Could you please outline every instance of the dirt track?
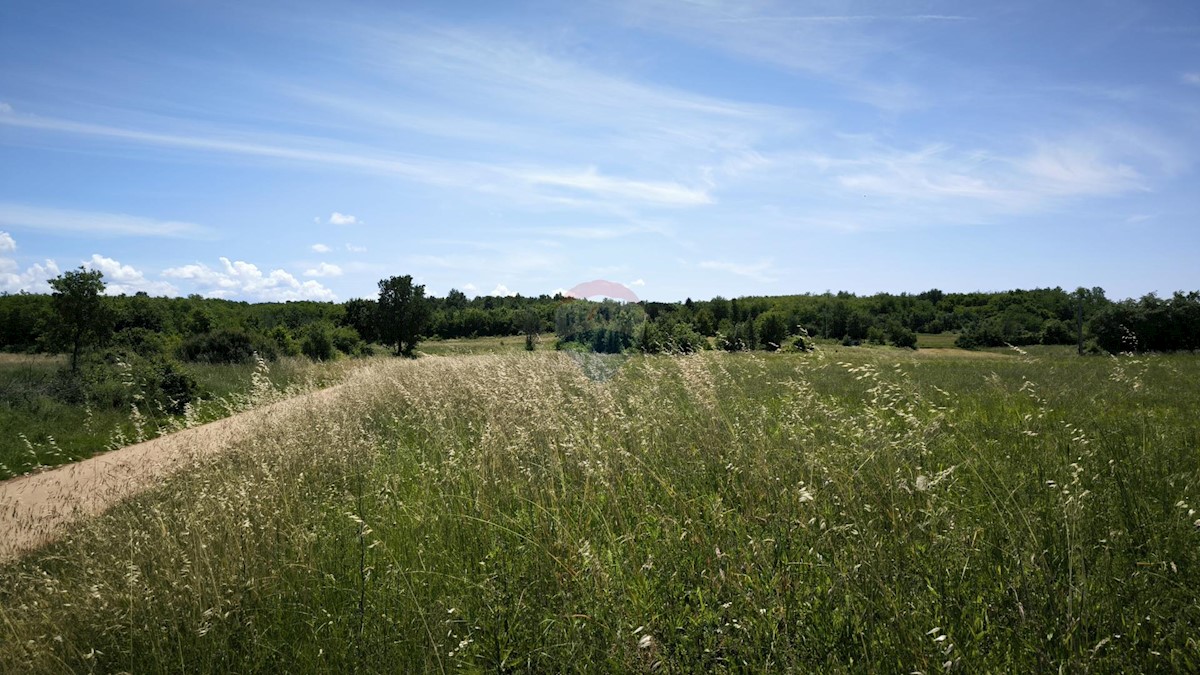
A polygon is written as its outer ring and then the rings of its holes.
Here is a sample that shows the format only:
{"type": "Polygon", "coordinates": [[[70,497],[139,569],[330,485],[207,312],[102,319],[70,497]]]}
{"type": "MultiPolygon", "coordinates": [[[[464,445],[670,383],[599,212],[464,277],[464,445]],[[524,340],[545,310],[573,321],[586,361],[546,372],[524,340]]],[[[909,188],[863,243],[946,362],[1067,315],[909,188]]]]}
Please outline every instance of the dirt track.
{"type": "Polygon", "coordinates": [[[249,428],[269,416],[291,408],[330,398],[345,385],[339,385],[242,413],[220,420],[110,452],[40,473],[14,478],[0,483],[0,562],[14,558],[54,540],[71,524],[104,511],[128,497],[153,487],[169,475],[197,465],[199,461],[222,453],[249,428]]]}

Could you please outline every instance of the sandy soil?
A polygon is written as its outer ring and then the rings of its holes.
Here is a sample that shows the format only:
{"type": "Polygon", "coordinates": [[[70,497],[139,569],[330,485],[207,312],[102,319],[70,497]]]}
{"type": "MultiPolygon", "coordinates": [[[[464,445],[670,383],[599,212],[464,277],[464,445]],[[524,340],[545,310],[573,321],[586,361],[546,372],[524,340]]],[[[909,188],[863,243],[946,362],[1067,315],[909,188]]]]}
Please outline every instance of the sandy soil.
{"type": "Polygon", "coordinates": [[[343,384],[235,415],[231,417],[127,447],[43,472],[15,478],[0,483],[0,562],[14,558],[53,541],[73,523],[98,514],[127,498],[159,484],[169,475],[198,465],[203,460],[221,454],[250,427],[275,414],[333,397],[343,384]]]}

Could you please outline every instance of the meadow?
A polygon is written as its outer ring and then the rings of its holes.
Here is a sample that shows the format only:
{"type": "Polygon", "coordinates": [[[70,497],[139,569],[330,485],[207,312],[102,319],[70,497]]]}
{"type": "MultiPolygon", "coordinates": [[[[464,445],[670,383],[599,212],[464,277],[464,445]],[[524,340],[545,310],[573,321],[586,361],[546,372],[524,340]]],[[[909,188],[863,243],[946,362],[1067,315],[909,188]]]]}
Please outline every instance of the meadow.
{"type": "MultiPolygon", "coordinates": [[[[298,357],[285,357],[268,365],[191,363],[186,369],[196,380],[203,394],[185,417],[169,415],[143,402],[135,415],[129,407],[83,404],[63,398],[62,387],[71,385],[65,373],[67,358],[60,355],[0,353],[0,480],[33,471],[68,463],[182,428],[226,417],[253,405],[256,371],[273,391],[296,393],[333,384],[360,363],[345,360],[321,363],[298,357]]],[[[113,399],[128,399],[133,382],[123,382],[119,371],[112,377],[113,399]]]]}
{"type": "Polygon", "coordinates": [[[117,507],[33,555],[0,567],[0,672],[711,672],[1048,672],[1195,671],[1200,668],[1200,428],[1200,359],[1195,356],[1075,357],[1069,347],[975,354],[827,346],[807,354],[705,352],[689,356],[597,356],[538,351],[374,360],[330,396],[275,408],[224,456],[117,507]]]}

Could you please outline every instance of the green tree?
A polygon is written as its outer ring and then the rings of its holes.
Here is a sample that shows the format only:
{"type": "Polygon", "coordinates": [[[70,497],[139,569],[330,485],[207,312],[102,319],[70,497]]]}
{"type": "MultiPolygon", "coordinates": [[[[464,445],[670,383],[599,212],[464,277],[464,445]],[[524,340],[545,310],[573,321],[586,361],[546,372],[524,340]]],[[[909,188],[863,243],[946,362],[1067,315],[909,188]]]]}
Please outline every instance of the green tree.
{"type": "Polygon", "coordinates": [[[528,351],[533,351],[542,328],[542,322],[536,311],[531,308],[526,308],[519,313],[517,317],[517,322],[520,330],[525,336],[525,349],[528,351]]]}
{"type": "Polygon", "coordinates": [[[411,275],[389,277],[379,282],[379,298],[377,306],[377,328],[379,337],[382,342],[394,347],[397,354],[411,356],[413,350],[421,338],[430,318],[430,309],[424,293],[424,285],[414,284],[411,275]]]}
{"type": "Polygon", "coordinates": [[[377,304],[375,300],[359,299],[351,299],[344,304],[344,314],[341,325],[353,328],[363,340],[369,343],[376,342],[379,338],[377,330],[377,304]]]}
{"type": "Polygon", "coordinates": [[[104,342],[112,332],[112,317],[102,297],[105,286],[102,272],[89,270],[81,266],[78,270],[66,272],[48,282],[53,289],[52,304],[54,316],[53,332],[55,344],[69,349],[71,356],[71,371],[77,373],[79,357],[86,348],[104,342]]]}

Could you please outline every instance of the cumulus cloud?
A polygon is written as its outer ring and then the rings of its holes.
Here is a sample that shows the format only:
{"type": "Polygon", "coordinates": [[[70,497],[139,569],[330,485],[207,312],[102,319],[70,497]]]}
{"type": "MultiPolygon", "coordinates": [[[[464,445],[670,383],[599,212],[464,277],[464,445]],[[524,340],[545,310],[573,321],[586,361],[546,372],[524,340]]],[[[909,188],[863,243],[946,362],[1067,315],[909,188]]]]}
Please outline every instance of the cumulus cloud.
{"type": "Polygon", "coordinates": [[[646,282],[640,278],[633,281],[629,282],[628,286],[633,286],[638,287],[645,286],[646,282]]]}
{"type": "Polygon", "coordinates": [[[202,263],[197,263],[164,270],[163,276],[187,281],[203,290],[211,297],[241,297],[252,300],[263,301],[314,300],[323,301],[336,301],[336,296],[331,290],[312,280],[301,282],[285,270],[276,269],[265,274],[255,265],[242,261],[231,261],[225,257],[220,257],[220,268],[214,269],[202,263]]]}
{"type": "MultiPolygon", "coordinates": [[[[18,262],[14,259],[0,255],[0,292],[7,293],[29,292],[36,293],[49,293],[51,289],[47,282],[60,273],[55,261],[47,259],[41,264],[35,264],[22,271],[18,262]]],[[[14,252],[17,247],[14,238],[6,232],[0,231],[0,254],[14,252]]]]}
{"type": "Polygon", "coordinates": [[[367,251],[367,247],[363,246],[356,245],[350,244],[345,245],[346,250],[352,253],[362,253],[367,251]]]}
{"type": "Polygon", "coordinates": [[[316,243],[311,246],[311,250],[318,253],[326,253],[331,252],[332,248],[322,243],[316,243]]]}
{"type": "Polygon", "coordinates": [[[508,297],[515,296],[516,292],[510,290],[503,284],[498,284],[489,294],[490,296],[499,297],[508,297]]]}
{"type": "Polygon", "coordinates": [[[36,263],[27,268],[22,272],[15,260],[0,257],[0,292],[16,293],[20,292],[41,293],[50,293],[51,290],[47,282],[61,273],[54,260],[47,259],[40,264],[36,263]]]}
{"type": "Polygon", "coordinates": [[[152,296],[174,296],[179,295],[178,289],[168,282],[147,280],[142,272],[131,266],[123,264],[114,259],[102,256],[94,253],[91,258],[82,264],[89,269],[99,271],[103,273],[106,286],[105,291],[107,295],[133,295],[142,290],[152,296]]]}
{"type": "Polygon", "coordinates": [[[322,262],[314,268],[309,269],[305,271],[304,276],[311,277],[334,277],[343,275],[343,271],[338,265],[322,262]]]}
{"type": "Polygon", "coordinates": [[[328,220],[329,224],[344,226],[357,224],[358,220],[354,215],[344,214],[335,211],[330,216],[328,220]]]}

